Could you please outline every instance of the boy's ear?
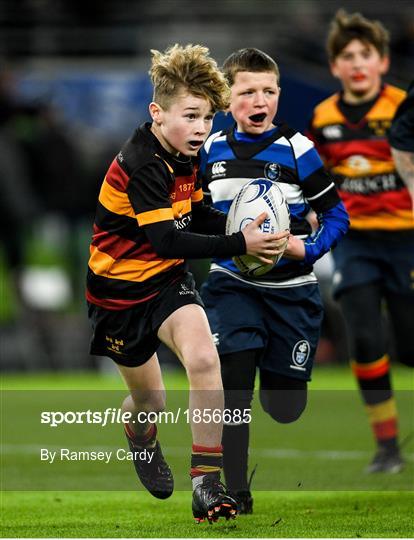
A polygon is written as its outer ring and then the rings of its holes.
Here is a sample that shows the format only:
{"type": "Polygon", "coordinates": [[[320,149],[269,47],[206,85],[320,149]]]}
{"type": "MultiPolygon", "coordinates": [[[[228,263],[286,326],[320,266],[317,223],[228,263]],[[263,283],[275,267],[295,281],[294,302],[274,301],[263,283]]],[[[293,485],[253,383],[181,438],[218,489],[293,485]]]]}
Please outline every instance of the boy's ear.
{"type": "Polygon", "coordinates": [[[383,56],[381,59],[380,70],[380,74],[383,75],[387,73],[389,69],[390,64],[390,60],[389,56],[383,56]]]}
{"type": "Polygon", "coordinates": [[[160,124],[162,121],[162,113],[163,111],[160,105],[155,102],[151,102],[149,105],[149,112],[153,121],[157,124],[160,124]]]}
{"type": "Polygon", "coordinates": [[[329,64],[330,69],[331,73],[335,78],[339,78],[338,71],[337,73],[336,63],[335,61],[331,61],[329,64]]]}

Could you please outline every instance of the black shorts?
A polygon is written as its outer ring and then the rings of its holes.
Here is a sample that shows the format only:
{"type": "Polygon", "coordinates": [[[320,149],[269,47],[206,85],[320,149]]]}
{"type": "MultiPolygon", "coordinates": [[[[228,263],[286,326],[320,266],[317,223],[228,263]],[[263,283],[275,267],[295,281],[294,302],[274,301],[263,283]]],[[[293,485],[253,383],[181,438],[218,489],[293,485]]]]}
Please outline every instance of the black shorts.
{"type": "Polygon", "coordinates": [[[195,287],[195,283],[191,273],[186,272],[180,279],[164,288],[155,298],[124,310],[110,310],[88,303],[88,314],[92,324],[93,332],[90,349],[90,354],[110,357],[118,364],[129,367],[136,367],[142,365],[151,358],[161,343],[157,335],[158,330],[162,323],[175,311],[184,305],[195,304],[205,307],[195,287]]]}

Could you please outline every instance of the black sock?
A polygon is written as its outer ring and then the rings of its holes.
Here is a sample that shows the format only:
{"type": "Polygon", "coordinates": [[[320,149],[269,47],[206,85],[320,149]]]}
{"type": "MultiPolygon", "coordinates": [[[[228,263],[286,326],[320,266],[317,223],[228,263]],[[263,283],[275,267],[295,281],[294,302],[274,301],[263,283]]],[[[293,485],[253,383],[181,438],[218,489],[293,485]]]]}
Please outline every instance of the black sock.
{"type": "Polygon", "coordinates": [[[249,424],[242,424],[237,426],[225,425],[223,429],[223,461],[226,486],[231,491],[243,491],[248,489],[247,470],[248,472],[248,456],[249,434],[249,424]]]}
{"type": "Polygon", "coordinates": [[[226,486],[231,491],[244,491],[248,489],[248,482],[247,478],[248,466],[249,423],[236,423],[244,416],[244,411],[250,411],[253,393],[256,370],[256,359],[258,352],[254,350],[248,350],[221,356],[221,368],[223,384],[225,391],[225,409],[234,414],[233,423],[223,425],[223,464],[226,486]]]}

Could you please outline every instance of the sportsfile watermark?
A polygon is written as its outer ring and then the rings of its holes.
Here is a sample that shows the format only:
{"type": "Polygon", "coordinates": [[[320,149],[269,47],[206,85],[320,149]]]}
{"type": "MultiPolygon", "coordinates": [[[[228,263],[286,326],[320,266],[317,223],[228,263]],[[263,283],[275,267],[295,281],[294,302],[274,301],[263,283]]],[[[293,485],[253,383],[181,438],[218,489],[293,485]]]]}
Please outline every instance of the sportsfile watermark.
{"type": "Polygon", "coordinates": [[[183,409],[179,406],[176,411],[169,411],[151,412],[142,411],[136,414],[130,412],[124,411],[119,408],[107,408],[103,411],[94,410],[78,411],[42,411],[40,414],[40,423],[45,424],[51,427],[57,427],[62,425],[81,424],[92,424],[104,427],[110,424],[123,424],[127,423],[140,424],[152,423],[161,424],[177,424],[183,420],[186,424],[190,423],[239,424],[251,422],[251,409],[214,409],[210,408],[200,409],[183,409]]]}
{"type": "Polygon", "coordinates": [[[398,474],[367,475],[365,470],[373,458],[376,449],[358,390],[338,390],[308,391],[306,409],[297,418],[297,409],[292,410],[295,417],[290,423],[283,423],[291,409],[287,406],[293,395],[285,391],[255,392],[252,400],[243,390],[227,396],[223,408],[216,406],[220,397],[211,392],[193,393],[184,390],[155,393],[147,399],[157,406],[152,410],[147,400],[147,411],[134,415],[126,410],[127,391],[66,390],[34,391],[2,390],[1,416],[2,489],[16,491],[80,491],[135,491],[144,489],[135,472],[135,465],[154,466],[155,447],[129,447],[124,424],[137,425],[137,432],[155,422],[162,452],[174,475],[175,490],[191,490],[190,473],[193,433],[210,434],[214,432],[221,433],[222,423],[233,444],[234,452],[242,450],[246,433],[249,437],[248,457],[249,473],[258,464],[251,487],[253,491],[357,491],[414,491],[414,438],[409,438],[414,422],[414,393],[409,390],[395,392],[399,416],[401,451],[406,464],[404,470],[398,474]],[[284,406],[281,413],[274,405],[284,406]],[[277,415],[284,414],[280,422],[277,415]]]}

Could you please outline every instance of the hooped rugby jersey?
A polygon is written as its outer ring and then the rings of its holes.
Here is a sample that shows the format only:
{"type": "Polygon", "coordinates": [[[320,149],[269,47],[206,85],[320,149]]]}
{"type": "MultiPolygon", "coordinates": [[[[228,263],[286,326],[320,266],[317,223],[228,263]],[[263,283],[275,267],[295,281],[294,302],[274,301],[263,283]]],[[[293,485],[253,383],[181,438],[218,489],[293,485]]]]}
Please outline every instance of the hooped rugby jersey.
{"type": "Polygon", "coordinates": [[[350,216],[351,229],[360,231],[379,230],[397,231],[401,230],[414,229],[414,220],[412,214],[410,197],[406,187],[396,170],[387,137],[391,122],[400,103],[404,98],[405,92],[390,85],[384,85],[378,97],[363,118],[356,123],[351,122],[340,109],[341,93],[337,93],[320,103],[315,109],[310,128],[310,135],[326,166],[336,178],[340,195],[350,216]]]}
{"type": "Polygon", "coordinates": [[[248,278],[239,271],[232,260],[228,258],[217,258],[212,261],[211,271],[222,271],[254,284],[281,287],[315,282],[316,278],[312,272],[313,263],[333,246],[348,229],[348,216],[339,197],[332,178],[325,170],[312,142],[308,138],[285,124],[282,124],[258,137],[251,137],[245,134],[236,132],[234,126],[230,128],[211,135],[205,144],[202,168],[204,190],[210,197],[215,208],[227,213],[234,198],[242,187],[251,179],[264,177],[276,182],[283,192],[289,206],[291,221],[291,233],[304,239],[306,253],[304,261],[294,261],[283,257],[271,271],[262,277],[248,278]],[[311,209],[318,214],[319,228],[313,233],[310,225],[306,217],[311,209]]]}
{"type": "Polygon", "coordinates": [[[229,236],[217,236],[217,232],[224,232],[224,220],[223,215],[204,205],[201,184],[197,179],[197,160],[182,156],[176,157],[167,152],[150,130],[150,124],[143,124],[125,144],[110,166],[101,187],[97,207],[89,258],[86,296],[88,301],[104,308],[115,310],[126,309],[156,296],[160,290],[180,277],[185,270],[185,257],[202,258],[214,255],[245,254],[245,242],[241,233],[229,236]],[[195,222],[203,222],[200,231],[215,235],[190,233],[192,222],[192,203],[194,207],[195,222]]]}

